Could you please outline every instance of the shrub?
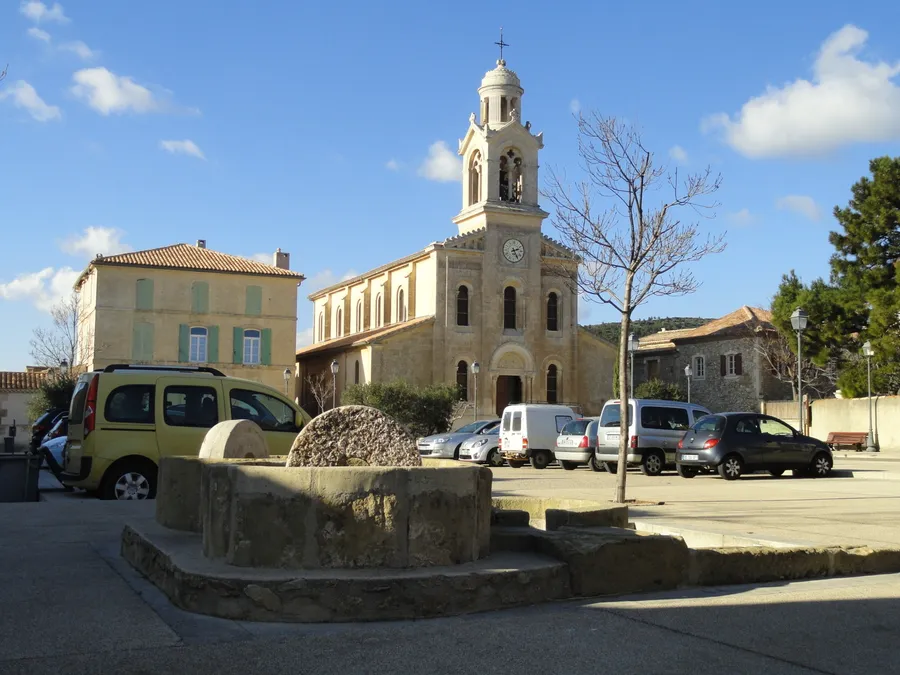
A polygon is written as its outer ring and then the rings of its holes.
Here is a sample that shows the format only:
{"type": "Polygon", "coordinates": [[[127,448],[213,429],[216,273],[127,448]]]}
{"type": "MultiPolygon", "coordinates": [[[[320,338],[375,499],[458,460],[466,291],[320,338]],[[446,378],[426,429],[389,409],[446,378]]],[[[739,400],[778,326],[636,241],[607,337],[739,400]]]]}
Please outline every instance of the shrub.
{"type": "Polygon", "coordinates": [[[665,382],[655,378],[635,386],[634,398],[679,401],[686,401],[686,397],[677,384],[665,382]]]}
{"type": "Polygon", "coordinates": [[[417,437],[426,436],[447,431],[451,424],[454,410],[459,398],[457,385],[439,384],[417,387],[401,380],[388,383],[374,383],[353,385],[343,392],[341,399],[342,405],[364,405],[373,407],[389,415],[405,426],[417,437]]]}
{"type": "Polygon", "coordinates": [[[50,408],[62,408],[68,410],[72,397],[76,380],[70,375],[54,374],[44,379],[38,390],[31,398],[28,403],[28,410],[30,421],[34,421],[50,408]]]}

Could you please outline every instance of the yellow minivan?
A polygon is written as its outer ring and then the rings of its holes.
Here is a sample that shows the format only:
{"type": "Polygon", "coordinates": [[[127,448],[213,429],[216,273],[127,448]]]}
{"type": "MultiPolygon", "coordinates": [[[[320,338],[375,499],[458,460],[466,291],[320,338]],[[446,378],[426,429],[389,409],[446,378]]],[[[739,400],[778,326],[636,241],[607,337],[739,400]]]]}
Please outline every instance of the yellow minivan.
{"type": "Polygon", "coordinates": [[[270,455],[286,455],[299,431],[310,419],[308,415],[278,391],[260,383],[226,376],[216,369],[207,367],[174,367],[125,364],[109,366],[102,370],[83,374],[77,380],[69,414],[68,438],[60,478],[64,485],[97,492],[103,499],[146,499],[155,497],[159,457],[197,455],[207,431],[221,420],[246,419],[256,422],[263,430],[270,455]]]}

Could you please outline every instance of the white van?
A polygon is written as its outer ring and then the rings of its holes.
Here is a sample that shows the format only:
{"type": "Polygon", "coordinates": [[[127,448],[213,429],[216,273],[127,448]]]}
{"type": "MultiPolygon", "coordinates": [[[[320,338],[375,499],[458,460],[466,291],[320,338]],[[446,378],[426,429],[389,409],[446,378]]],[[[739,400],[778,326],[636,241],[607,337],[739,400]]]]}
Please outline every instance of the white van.
{"type": "Polygon", "coordinates": [[[578,417],[570,407],[562,405],[542,404],[514,404],[506,407],[503,412],[500,436],[500,451],[510,467],[519,468],[529,461],[534,469],[543,469],[553,461],[557,437],[566,424],[578,417]]]}
{"type": "MultiPolygon", "coordinates": [[[[645,475],[652,476],[658,475],[667,467],[674,467],[677,445],[689,428],[699,419],[712,413],[704,407],[696,404],[673,401],[642,399],[629,399],[628,404],[627,464],[638,464],[645,475]]],[[[608,471],[614,473],[617,467],[620,432],[620,400],[607,401],[601,412],[595,461],[600,464],[608,471]]]]}

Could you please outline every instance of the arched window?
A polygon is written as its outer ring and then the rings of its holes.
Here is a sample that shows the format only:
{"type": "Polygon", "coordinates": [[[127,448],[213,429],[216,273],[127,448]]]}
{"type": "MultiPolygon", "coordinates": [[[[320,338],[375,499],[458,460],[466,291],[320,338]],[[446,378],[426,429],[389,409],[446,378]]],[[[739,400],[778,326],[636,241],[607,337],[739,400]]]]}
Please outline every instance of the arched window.
{"type": "Polygon", "coordinates": [[[357,301],[356,312],[356,332],[362,332],[364,324],[363,321],[363,303],[361,299],[357,301]]]}
{"type": "Polygon", "coordinates": [[[359,385],[360,381],[360,364],[359,360],[356,360],[354,368],[354,383],[359,385]]]}
{"type": "Polygon", "coordinates": [[[457,365],[456,378],[459,395],[460,400],[468,400],[468,364],[464,361],[459,361],[457,365]]]}
{"type": "Polygon", "coordinates": [[[343,315],[342,308],[339,307],[336,312],[335,326],[333,333],[335,337],[339,337],[343,335],[343,315]]]}
{"type": "Polygon", "coordinates": [[[458,287],[457,296],[457,326],[469,326],[469,291],[467,286],[462,285],[458,287]]]}
{"type": "Polygon", "coordinates": [[[508,113],[509,112],[507,98],[503,95],[500,100],[500,121],[505,122],[509,120],[508,113]]]}
{"type": "Polygon", "coordinates": [[[504,330],[516,330],[517,326],[516,305],[516,289],[511,286],[504,288],[504,306],[503,310],[504,322],[504,330]]]}
{"type": "Polygon", "coordinates": [[[248,364],[255,365],[260,363],[261,331],[253,329],[249,329],[243,331],[243,363],[248,364]]]}
{"type": "Polygon", "coordinates": [[[472,155],[469,167],[469,205],[475,204],[481,201],[480,190],[481,192],[481,156],[480,152],[476,151],[472,155]]]}
{"type": "Polygon", "coordinates": [[[406,320],[406,309],[405,302],[404,291],[402,288],[398,290],[397,299],[397,321],[402,322],[406,320]]]}
{"type": "Polygon", "coordinates": [[[208,329],[204,327],[191,327],[190,332],[189,361],[196,363],[203,363],[207,362],[208,335],[208,329]]]}
{"type": "Polygon", "coordinates": [[[514,149],[509,149],[505,154],[501,156],[498,164],[499,168],[499,196],[502,201],[520,203],[522,202],[524,181],[524,164],[522,159],[514,149]]]}
{"type": "Polygon", "coordinates": [[[320,311],[318,319],[318,341],[321,342],[325,340],[325,318],[324,311],[320,311]]]}
{"type": "Polygon", "coordinates": [[[382,326],[383,319],[382,306],[382,297],[380,293],[376,295],[375,312],[375,327],[377,328],[382,326]]]}
{"type": "Polygon", "coordinates": [[[554,404],[558,402],[558,373],[557,366],[553,364],[550,364],[547,370],[546,379],[547,403],[554,404]]]}
{"type": "Polygon", "coordinates": [[[550,292],[547,301],[547,331],[559,331],[558,310],[558,294],[550,292]]]}

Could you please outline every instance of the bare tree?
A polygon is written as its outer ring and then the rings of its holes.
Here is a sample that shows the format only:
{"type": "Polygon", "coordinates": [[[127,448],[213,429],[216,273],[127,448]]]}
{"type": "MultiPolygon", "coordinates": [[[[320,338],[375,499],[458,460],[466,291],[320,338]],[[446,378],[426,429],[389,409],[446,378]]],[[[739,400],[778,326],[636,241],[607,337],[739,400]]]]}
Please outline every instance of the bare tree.
{"type": "Polygon", "coordinates": [[[460,420],[466,416],[474,413],[474,407],[472,403],[464,400],[459,400],[454,406],[451,413],[448,424],[448,430],[453,429],[455,424],[460,420]]]}
{"type": "MultiPolygon", "coordinates": [[[[797,398],[797,357],[786,337],[777,330],[768,330],[756,342],[755,351],[760,355],[772,376],[780,382],[791,385],[794,400],[797,398]]],[[[836,383],[838,374],[837,364],[830,362],[823,368],[806,358],[801,358],[801,376],[805,390],[810,390],[820,398],[831,397],[837,389],[836,383]]]]}
{"type": "Polygon", "coordinates": [[[0,81],[2,81],[7,75],[8,69],[8,65],[1,71],[0,72],[0,81]]]}
{"type": "Polygon", "coordinates": [[[310,391],[315,399],[320,413],[324,412],[326,404],[333,400],[334,390],[333,378],[329,378],[325,372],[321,372],[314,376],[310,375],[305,378],[310,391]]]}
{"type": "MultiPolygon", "coordinates": [[[[685,295],[696,290],[700,284],[684,266],[724,249],[724,235],[702,237],[696,223],[683,223],[678,214],[686,210],[696,216],[719,205],[702,201],[720,189],[721,177],[711,175],[709,168],[701,173],[680,178],[677,170],[670,174],[664,166],[655,166],[653,154],[644,146],[638,129],[592,112],[578,117],[578,148],[585,179],[571,187],[563,176],[551,170],[548,189],[543,193],[554,206],[553,222],[564,243],[574,251],[581,264],[567,276],[571,289],[592,301],[608,305],[621,313],[621,339],[619,343],[619,391],[621,395],[619,457],[615,502],[625,502],[627,439],[628,381],[627,340],[633,311],[653,297],[685,295]],[[654,205],[649,204],[655,193],[665,188],[668,196],[654,205]]],[[[559,273],[564,276],[567,270],[561,266],[559,273]]]]}
{"type": "Polygon", "coordinates": [[[30,354],[36,365],[57,368],[64,359],[68,365],[75,365],[79,356],[79,343],[78,328],[79,320],[77,295],[73,294],[51,308],[52,327],[48,328],[39,327],[34,329],[30,343],[30,354]]]}

